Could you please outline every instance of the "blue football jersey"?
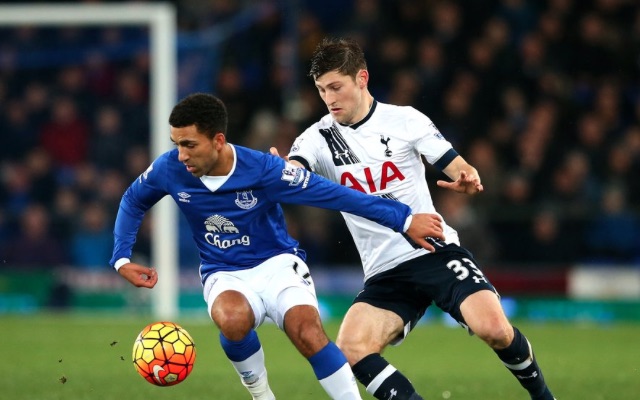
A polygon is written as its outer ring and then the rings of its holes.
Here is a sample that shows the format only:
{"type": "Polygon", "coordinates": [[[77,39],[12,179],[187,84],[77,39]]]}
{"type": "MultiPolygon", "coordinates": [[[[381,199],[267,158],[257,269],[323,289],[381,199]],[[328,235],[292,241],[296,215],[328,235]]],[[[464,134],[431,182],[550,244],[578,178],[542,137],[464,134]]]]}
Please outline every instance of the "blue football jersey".
{"type": "Polygon", "coordinates": [[[194,177],[178,159],[178,150],[174,149],[158,157],[145,172],[129,186],[122,198],[115,223],[114,234],[115,244],[110,265],[122,258],[130,258],[137,233],[145,212],[167,194],[172,197],[188,221],[200,255],[200,274],[203,280],[212,272],[224,270],[237,270],[251,268],[278,254],[287,253],[296,254],[304,259],[304,252],[298,247],[299,243],[289,235],[280,203],[300,204],[347,212],[373,220],[395,231],[402,232],[407,218],[411,213],[410,208],[402,203],[368,195],[332,182],[303,168],[298,168],[277,157],[239,146],[231,145],[235,153],[234,166],[227,177],[216,177],[224,181],[213,189],[205,183],[208,177],[194,177]]]}

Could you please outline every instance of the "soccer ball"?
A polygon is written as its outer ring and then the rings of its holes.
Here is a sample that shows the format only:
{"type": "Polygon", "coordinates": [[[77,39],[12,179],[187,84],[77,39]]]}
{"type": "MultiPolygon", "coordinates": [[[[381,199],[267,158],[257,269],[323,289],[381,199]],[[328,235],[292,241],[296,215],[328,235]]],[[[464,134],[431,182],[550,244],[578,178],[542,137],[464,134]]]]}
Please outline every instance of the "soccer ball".
{"type": "Polygon", "coordinates": [[[135,369],[147,381],[158,386],[169,386],[177,384],[185,380],[192,371],[196,356],[195,347],[193,340],[187,331],[176,323],[163,321],[147,325],[140,333],[134,342],[132,356],[135,369]]]}

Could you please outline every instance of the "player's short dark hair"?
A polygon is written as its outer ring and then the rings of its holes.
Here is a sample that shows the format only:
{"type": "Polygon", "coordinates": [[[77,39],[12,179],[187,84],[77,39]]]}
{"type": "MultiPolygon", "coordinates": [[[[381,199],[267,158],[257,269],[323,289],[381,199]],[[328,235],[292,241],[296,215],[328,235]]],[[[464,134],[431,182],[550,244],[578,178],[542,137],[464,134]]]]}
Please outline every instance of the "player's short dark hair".
{"type": "Polygon", "coordinates": [[[180,128],[192,125],[196,126],[197,131],[211,138],[217,133],[220,132],[226,135],[228,120],[228,116],[226,107],[220,99],[210,94],[202,93],[195,93],[189,95],[181,100],[173,109],[169,118],[169,122],[172,127],[180,128]]]}
{"type": "Polygon", "coordinates": [[[355,40],[350,38],[325,38],[317,46],[311,58],[311,64],[309,76],[316,79],[326,73],[335,70],[344,75],[348,75],[354,78],[360,70],[367,68],[363,50],[355,40]]]}

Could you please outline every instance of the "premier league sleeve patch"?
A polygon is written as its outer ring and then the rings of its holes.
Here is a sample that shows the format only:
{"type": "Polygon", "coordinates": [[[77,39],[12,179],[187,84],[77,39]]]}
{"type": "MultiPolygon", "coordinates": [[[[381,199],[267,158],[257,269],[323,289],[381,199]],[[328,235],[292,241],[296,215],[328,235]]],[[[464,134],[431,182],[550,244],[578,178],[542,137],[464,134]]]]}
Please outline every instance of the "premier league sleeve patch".
{"type": "Polygon", "coordinates": [[[288,163],[286,163],[284,168],[282,172],[281,180],[289,182],[289,186],[298,186],[302,183],[302,188],[306,188],[310,177],[310,172],[302,168],[300,168],[288,163]]]}

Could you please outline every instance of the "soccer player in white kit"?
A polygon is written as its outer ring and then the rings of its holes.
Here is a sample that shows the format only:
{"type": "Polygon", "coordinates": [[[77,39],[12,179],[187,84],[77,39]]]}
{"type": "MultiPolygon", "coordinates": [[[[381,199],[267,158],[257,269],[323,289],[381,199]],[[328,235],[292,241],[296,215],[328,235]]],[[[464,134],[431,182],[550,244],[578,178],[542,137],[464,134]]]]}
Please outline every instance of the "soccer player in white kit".
{"type": "Polygon", "coordinates": [[[322,387],[333,400],[361,400],[358,386],[344,355],[326,335],[321,324],[313,281],[305,260],[305,253],[288,233],[280,202],[303,204],[350,212],[375,220],[392,230],[404,233],[425,247],[434,250],[425,237],[442,237],[439,219],[429,214],[412,215],[410,207],[401,203],[372,197],[345,188],[308,171],[285,162],[280,158],[226,142],[227,112],[221,100],[211,95],[196,93],[180,101],[170,114],[171,138],[177,148],[160,155],[145,172],[133,182],[122,197],[114,229],[114,250],[110,264],[127,280],[137,287],[154,288],[158,278],[156,270],[130,261],[136,235],[146,211],[167,194],[171,196],[189,223],[201,260],[199,271],[209,315],[220,331],[219,340],[225,353],[254,400],[274,400],[275,396],[269,387],[263,352],[256,330],[268,316],[276,323],[310,364],[322,387]]]}
{"type": "MultiPolygon", "coordinates": [[[[553,396],[546,384],[529,342],[521,332],[510,324],[502,309],[497,292],[482,272],[471,254],[460,245],[457,233],[443,221],[444,240],[432,239],[435,252],[417,246],[404,235],[375,224],[358,216],[342,212],[361,257],[364,270],[364,288],[357,296],[344,318],[336,342],[346,355],[356,377],[376,399],[411,400],[422,399],[408,379],[380,355],[387,345],[400,343],[415,325],[432,302],[489,345],[534,400],[552,400],[553,396]]],[[[374,99],[368,90],[369,74],[363,52],[355,41],[348,39],[325,39],[316,49],[311,60],[310,74],[330,113],[302,133],[294,142],[288,156],[289,161],[360,192],[404,202],[417,212],[437,214],[426,181],[422,157],[451,178],[453,182],[437,181],[438,186],[468,194],[474,194],[483,190],[478,172],[457,153],[428,117],[413,108],[380,103],[374,99]]]]}

